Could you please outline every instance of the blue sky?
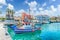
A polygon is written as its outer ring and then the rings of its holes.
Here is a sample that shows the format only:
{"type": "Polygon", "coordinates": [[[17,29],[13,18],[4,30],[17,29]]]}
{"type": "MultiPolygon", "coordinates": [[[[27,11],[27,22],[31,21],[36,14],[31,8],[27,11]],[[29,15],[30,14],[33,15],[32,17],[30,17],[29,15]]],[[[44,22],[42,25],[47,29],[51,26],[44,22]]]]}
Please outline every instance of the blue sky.
{"type": "Polygon", "coordinates": [[[29,7],[31,11],[30,11],[33,16],[34,14],[37,15],[42,14],[43,16],[43,14],[51,16],[52,14],[52,16],[56,16],[60,15],[59,12],[60,12],[59,7],[60,9],[60,0],[1,0],[0,3],[0,10],[4,12],[1,13],[5,15],[5,12],[7,8],[9,8],[15,10],[15,15],[17,15],[22,12],[30,13],[29,12],[29,7]],[[57,12],[57,10],[58,10],[58,11],[57,12]]]}

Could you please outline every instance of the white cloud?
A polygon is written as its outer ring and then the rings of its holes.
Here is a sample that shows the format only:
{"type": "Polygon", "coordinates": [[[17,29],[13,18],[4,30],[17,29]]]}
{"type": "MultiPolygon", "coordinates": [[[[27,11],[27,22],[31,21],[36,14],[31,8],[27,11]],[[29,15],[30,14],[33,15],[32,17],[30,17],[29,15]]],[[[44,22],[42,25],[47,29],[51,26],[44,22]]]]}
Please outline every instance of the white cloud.
{"type": "Polygon", "coordinates": [[[51,5],[51,9],[52,11],[56,11],[57,9],[53,7],[55,6],[51,5]]]}
{"type": "Polygon", "coordinates": [[[56,11],[52,11],[50,8],[50,10],[46,10],[42,11],[45,13],[42,14],[52,16],[57,16],[57,15],[56,11]]]}
{"type": "Polygon", "coordinates": [[[60,5],[58,5],[57,9],[60,11],[60,5]]]}
{"type": "Polygon", "coordinates": [[[50,9],[45,9],[42,7],[39,8],[40,11],[36,10],[37,11],[32,11],[31,14],[34,15],[43,15],[54,16],[58,16],[59,15],[60,17],[60,5],[58,5],[55,9],[54,5],[52,5],[48,8],[50,9]]]}
{"type": "Polygon", "coordinates": [[[35,15],[44,15],[53,16],[57,16],[58,15],[57,12],[57,8],[56,8],[52,5],[51,4],[50,9],[44,9],[43,7],[39,8],[40,11],[37,10],[35,13],[37,14],[35,15]]]}
{"type": "Polygon", "coordinates": [[[45,15],[54,16],[54,11],[48,10],[44,10],[45,15]]]}
{"type": "Polygon", "coordinates": [[[26,11],[22,9],[16,12],[17,13],[22,13],[26,11]]]}
{"type": "Polygon", "coordinates": [[[35,8],[30,8],[31,11],[36,11],[37,9],[37,7],[33,7],[35,8]]]}
{"type": "Polygon", "coordinates": [[[59,14],[60,17],[60,5],[58,5],[56,9],[57,9],[56,13],[58,17],[59,14]]]}
{"type": "Polygon", "coordinates": [[[45,10],[43,8],[39,8],[40,11],[45,10]]]}
{"type": "MultiPolygon", "coordinates": [[[[48,4],[44,3],[42,6],[43,7],[37,7],[37,5],[40,5],[35,1],[33,1],[29,3],[27,0],[26,2],[30,8],[31,10],[31,12],[29,12],[33,15],[47,15],[52,16],[56,16],[60,15],[60,5],[58,5],[55,9],[54,5],[52,5],[46,9],[42,8],[48,4]]],[[[55,1],[57,0],[49,0],[50,4],[51,3],[55,1]]]]}
{"type": "Polygon", "coordinates": [[[53,16],[58,16],[59,15],[60,17],[60,6],[59,4],[56,8],[52,5],[51,5],[49,10],[47,9],[48,10],[43,10],[39,12],[41,16],[42,15],[46,15],[53,16]]]}
{"type": "Polygon", "coordinates": [[[1,6],[0,6],[1,9],[3,7],[1,6]]]}
{"type": "Polygon", "coordinates": [[[45,2],[42,6],[42,7],[46,6],[46,4],[45,2]]]}
{"type": "Polygon", "coordinates": [[[37,8],[38,3],[35,1],[28,2],[28,0],[26,0],[25,3],[28,4],[29,8],[31,11],[30,10],[31,15],[34,14],[35,10],[36,12],[38,7],[37,8]]]}
{"type": "Polygon", "coordinates": [[[51,2],[55,2],[57,0],[48,0],[51,2]]]}
{"type": "Polygon", "coordinates": [[[0,4],[5,5],[6,5],[6,0],[0,0],[0,4]]]}
{"type": "Polygon", "coordinates": [[[21,15],[24,11],[25,13],[27,12],[23,9],[19,10],[15,12],[15,16],[21,16],[21,15]]]}
{"type": "Polygon", "coordinates": [[[7,5],[6,0],[0,0],[0,8],[4,7],[3,6],[3,5],[7,5]]]}
{"type": "Polygon", "coordinates": [[[55,1],[57,0],[53,0],[51,1],[55,1]]]}
{"type": "Polygon", "coordinates": [[[35,1],[33,1],[29,3],[27,2],[26,2],[28,5],[31,11],[32,10],[36,10],[37,8],[37,2],[35,1]]]}
{"type": "Polygon", "coordinates": [[[14,6],[10,4],[9,3],[7,8],[11,9],[12,11],[14,8],[14,6]]]}
{"type": "Polygon", "coordinates": [[[50,9],[51,7],[50,12],[47,13],[50,13],[50,17],[52,14],[54,16],[58,16],[59,15],[60,17],[60,5],[59,5],[55,8],[52,4],[51,6],[50,9]]]}
{"type": "Polygon", "coordinates": [[[27,4],[32,8],[36,7],[37,3],[36,1],[33,1],[27,4]]]}

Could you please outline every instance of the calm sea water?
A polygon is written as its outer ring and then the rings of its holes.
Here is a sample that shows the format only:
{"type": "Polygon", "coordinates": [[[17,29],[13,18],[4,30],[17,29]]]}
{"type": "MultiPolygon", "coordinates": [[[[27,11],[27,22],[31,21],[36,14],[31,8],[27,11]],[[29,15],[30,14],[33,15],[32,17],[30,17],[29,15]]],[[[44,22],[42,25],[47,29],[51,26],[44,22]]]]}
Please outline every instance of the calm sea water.
{"type": "Polygon", "coordinates": [[[49,24],[46,24],[42,25],[42,30],[40,36],[41,40],[60,40],[60,23],[53,23],[49,24]]]}
{"type": "Polygon", "coordinates": [[[33,32],[20,34],[15,34],[14,31],[9,28],[8,29],[9,34],[11,35],[12,40],[60,40],[60,23],[52,23],[50,24],[44,24],[41,26],[41,30],[33,32]]]}

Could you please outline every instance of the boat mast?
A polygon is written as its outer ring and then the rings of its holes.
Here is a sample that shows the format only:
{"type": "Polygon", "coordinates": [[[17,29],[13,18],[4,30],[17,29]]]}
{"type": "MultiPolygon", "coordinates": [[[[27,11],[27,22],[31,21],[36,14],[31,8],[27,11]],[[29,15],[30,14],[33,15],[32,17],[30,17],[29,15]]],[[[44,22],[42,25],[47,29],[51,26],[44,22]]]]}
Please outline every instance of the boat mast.
{"type": "MultiPolygon", "coordinates": [[[[31,12],[30,14],[31,10],[29,6],[29,15],[31,15],[31,12]]],[[[30,21],[31,23],[31,20],[30,21]]]]}
{"type": "Polygon", "coordinates": [[[30,11],[31,11],[29,7],[29,14],[30,16],[30,11]]]}

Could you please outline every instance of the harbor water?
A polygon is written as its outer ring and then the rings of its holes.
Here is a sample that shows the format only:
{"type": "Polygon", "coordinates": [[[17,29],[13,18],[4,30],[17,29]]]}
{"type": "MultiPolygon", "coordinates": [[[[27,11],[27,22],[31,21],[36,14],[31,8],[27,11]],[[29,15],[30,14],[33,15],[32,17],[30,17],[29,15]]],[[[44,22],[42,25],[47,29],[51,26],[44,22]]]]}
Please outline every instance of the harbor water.
{"type": "Polygon", "coordinates": [[[60,40],[60,23],[53,23],[49,24],[46,24],[42,25],[42,28],[40,36],[41,40],[60,40]]]}
{"type": "Polygon", "coordinates": [[[49,24],[44,24],[41,26],[41,30],[38,30],[34,32],[25,33],[19,34],[15,34],[14,31],[9,28],[8,27],[8,31],[12,39],[13,40],[60,40],[60,23],[51,23],[49,24]]]}

